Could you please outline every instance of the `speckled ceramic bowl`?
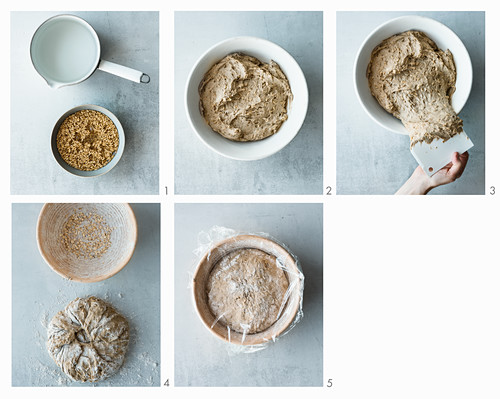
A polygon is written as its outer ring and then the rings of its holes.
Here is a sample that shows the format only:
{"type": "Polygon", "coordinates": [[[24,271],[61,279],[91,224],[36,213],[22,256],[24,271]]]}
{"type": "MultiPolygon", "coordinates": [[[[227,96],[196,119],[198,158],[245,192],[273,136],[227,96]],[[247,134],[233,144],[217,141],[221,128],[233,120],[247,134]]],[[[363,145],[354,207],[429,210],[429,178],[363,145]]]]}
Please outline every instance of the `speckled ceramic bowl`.
{"type": "Polygon", "coordinates": [[[215,335],[222,340],[241,345],[256,345],[268,342],[278,337],[293,323],[299,309],[302,297],[302,286],[298,277],[301,273],[293,256],[284,248],[273,241],[263,237],[252,235],[239,235],[221,241],[205,254],[199,263],[193,278],[193,287],[194,303],[199,316],[204,325],[215,335]],[[281,315],[277,321],[267,329],[261,332],[253,334],[243,334],[230,329],[224,324],[217,322],[209,307],[206,289],[207,280],[214,266],[226,255],[236,250],[246,248],[258,249],[278,258],[286,269],[285,273],[289,282],[289,297],[281,315]]]}
{"type": "Polygon", "coordinates": [[[122,156],[125,146],[125,136],[123,128],[117,117],[110,111],[100,106],[89,104],[75,107],[64,113],[57,121],[53,129],[51,137],[51,146],[53,155],[58,164],[66,171],[74,175],[81,177],[95,177],[106,173],[116,166],[122,156]],[[92,110],[100,112],[110,118],[117,129],[119,137],[119,143],[117,152],[108,164],[96,170],[90,171],[84,171],[75,168],[66,163],[59,153],[57,146],[57,135],[61,125],[67,117],[81,110],[92,110]]]}
{"type": "Polygon", "coordinates": [[[450,28],[435,20],[420,16],[411,15],[392,19],[379,26],[369,34],[359,49],[354,66],[354,84],[356,93],[363,108],[372,119],[381,126],[393,132],[401,134],[408,135],[408,132],[401,121],[386,111],[371,94],[366,73],[373,49],[384,40],[396,34],[411,30],[418,30],[423,32],[436,43],[437,47],[443,50],[449,49],[453,55],[457,71],[456,90],[452,97],[452,106],[458,114],[466,103],[471,90],[473,73],[471,60],[466,48],[460,39],[450,28]]]}
{"type": "Polygon", "coordinates": [[[105,280],[122,270],[132,257],[137,241],[137,225],[134,213],[129,204],[94,203],[90,204],[80,203],[75,204],[67,203],[48,203],[43,206],[38,219],[37,228],[37,239],[39,251],[46,262],[53,270],[66,279],[88,283],[105,280]],[[107,225],[112,228],[110,239],[111,245],[100,257],[89,259],[79,257],[72,253],[66,248],[61,239],[66,221],[76,211],[86,213],[92,212],[103,217],[107,225]]]}

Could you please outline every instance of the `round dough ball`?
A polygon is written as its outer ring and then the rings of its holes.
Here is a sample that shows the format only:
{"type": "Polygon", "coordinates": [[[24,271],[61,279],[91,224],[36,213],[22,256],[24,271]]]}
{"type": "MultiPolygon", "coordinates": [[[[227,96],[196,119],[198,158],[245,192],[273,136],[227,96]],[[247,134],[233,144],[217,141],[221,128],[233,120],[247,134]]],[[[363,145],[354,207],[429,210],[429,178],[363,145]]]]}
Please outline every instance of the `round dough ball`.
{"type": "Polygon", "coordinates": [[[50,355],[59,367],[74,381],[87,382],[94,382],[102,380],[114,374],[123,364],[129,341],[129,326],[127,320],[110,305],[99,298],[91,296],[83,299],[77,298],[68,304],[66,308],[53,317],[48,327],[48,335],[47,348],[50,355]]]}
{"type": "Polygon", "coordinates": [[[229,253],[216,264],[210,274],[207,283],[207,294],[209,307],[216,319],[237,332],[251,334],[264,331],[277,321],[280,314],[280,309],[285,305],[288,280],[285,273],[278,265],[277,258],[258,249],[240,249],[229,253]]]}

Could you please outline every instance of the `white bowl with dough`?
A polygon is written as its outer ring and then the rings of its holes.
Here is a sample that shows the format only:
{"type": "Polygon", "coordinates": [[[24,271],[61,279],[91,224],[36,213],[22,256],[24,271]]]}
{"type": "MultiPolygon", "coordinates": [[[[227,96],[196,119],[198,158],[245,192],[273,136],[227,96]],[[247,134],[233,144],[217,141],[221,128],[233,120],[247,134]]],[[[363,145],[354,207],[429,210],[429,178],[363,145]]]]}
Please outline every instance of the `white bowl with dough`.
{"type": "Polygon", "coordinates": [[[202,142],[215,152],[231,159],[248,161],[261,159],[272,155],[280,150],[290,143],[300,130],[306,116],[308,107],[308,91],[306,79],[299,65],[289,53],[279,46],[267,40],[255,37],[235,37],[223,41],[210,48],[198,59],[190,73],[187,82],[185,96],[185,104],[188,119],[193,129],[202,142]],[[206,72],[216,63],[227,55],[236,52],[240,52],[254,57],[268,64],[271,60],[276,62],[288,78],[293,96],[293,100],[288,106],[288,118],[276,133],[269,137],[262,140],[250,142],[238,142],[230,140],[213,131],[204,119],[200,112],[198,87],[206,72]]]}
{"type": "Polygon", "coordinates": [[[435,42],[439,49],[444,51],[448,49],[452,52],[457,71],[456,90],[452,97],[452,105],[455,112],[459,113],[467,102],[472,86],[473,73],[471,59],[465,46],[460,39],[450,28],[435,20],[420,16],[403,16],[391,20],[379,26],[369,34],[359,49],[354,66],[354,84],[356,93],[361,104],[370,117],[381,126],[393,132],[401,134],[408,135],[408,132],[401,121],[385,110],[371,94],[366,73],[373,49],[385,39],[397,34],[410,30],[416,30],[424,32],[427,36],[435,42]]]}

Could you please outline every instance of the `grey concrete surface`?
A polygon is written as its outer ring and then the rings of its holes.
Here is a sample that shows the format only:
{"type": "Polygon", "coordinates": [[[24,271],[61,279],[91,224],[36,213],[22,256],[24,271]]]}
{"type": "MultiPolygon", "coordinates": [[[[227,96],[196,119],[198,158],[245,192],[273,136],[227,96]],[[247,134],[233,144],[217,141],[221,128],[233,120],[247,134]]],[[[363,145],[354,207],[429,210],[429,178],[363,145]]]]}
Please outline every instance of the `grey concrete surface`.
{"type": "Polygon", "coordinates": [[[160,386],[160,204],[132,204],[138,225],[138,242],[132,259],[118,274],[102,282],[85,284],[65,280],[57,274],[44,262],[37,248],[36,235],[36,223],[42,204],[12,204],[12,386],[160,386]],[[76,297],[84,297],[89,295],[95,295],[109,302],[128,319],[131,331],[129,348],[124,364],[117,374],[104,381],[94,384],[84,384],[71,381],[59,368],[47,352],[45,344],[47,338],[46,328],[52,317],[76,297]]]}
{"type": "Polygon", "coordinates": [[[322,204],[175,204],[175,386],[321,386],[323,382],[323,217],[322,204]],[[198,233],[207,231],[215,225],[253,233],[264,232],[285,244],[300,259],[305,277],[305,284],[303,304],[304,317],[291,331],[263,350],[253,353],[234,353],[228,344],[207,331],[195,312],[189,285],[198,259],[192,252],[198,247],[198,233]]]}
{"type": "Polygon", "coordinates": [[[323,12],[175,12],[175,193],[180,194],[322,194],[323,180],[323,12]],[[225,39],[241,35],[256,36],[269,40],[281,46],[293,56],[304,72],[309,90],[309,108],[305,121],[298,135],[283,149],[272,156],[262,160],[248,162],[231,160],[217,154],[203,144],[189,125],[184,106],[184,91],[189,72],[199,57],[211,46],[225,39]]]}
{"type": "Polygon", "coordinates": [[[337,12],[337,122],[336,143],[337,169],[336,178],[338,194],[393,194],[400,188],[418,165],[409,151],[409,138],[386,130],[375,123],[366,113],[356,97],[353,81],[353,67],[357,51],[368,34],[379,25],[393,18],[404,15],[415,14],[433,18],[445,24],[459,36],[469,52],[473,67],[473,86],[467,103],[459,115],[464,121],[464,128],[475,145],[469,152],[470,156],[466,169],[461,178],[454,183],[436,188],[429,194],[485,194],[485,110],[484,106],[485,84],[484,70],[485,64],[485,45],[484,12],[337,12]]]}
{"type": "Polygon", "coordinates": [[[157,194],[159,187],[159,120],[158,116],[159,76],[159,29],[158,12],[67,12],[82,17],[94,27],[101,41],[101,58],[139,70],[150,75],[152,81],[148,84],[138,84],[97,70],[90,78],[79,84],[52,90],[37,73],[30,61],[30,44],[32,36],[38,26],[50,17],[64,12],[11,12],[11,194],[157,194]],[[125,151],[117,166],[106,175],[84,179],[71,175],[60,167],[52,156],[50,138],[53,127],[61,115],[73,107],[90,103],[103,106],[115,114],[123,126],[126,138],[125,151]]]}

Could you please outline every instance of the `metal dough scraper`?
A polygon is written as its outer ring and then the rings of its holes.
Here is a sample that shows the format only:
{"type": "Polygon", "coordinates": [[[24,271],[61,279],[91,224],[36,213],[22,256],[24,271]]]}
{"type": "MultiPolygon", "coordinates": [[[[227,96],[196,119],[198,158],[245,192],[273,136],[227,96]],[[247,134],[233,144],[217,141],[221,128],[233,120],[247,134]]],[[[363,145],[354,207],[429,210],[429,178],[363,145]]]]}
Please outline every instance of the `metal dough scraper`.
{"type": "Polygon", "coordinates": [[[440,139],[435,139],[429,144],[422,142],[415,144],[410,151],[419,164],[428,176],[431,176],[440,170],[440,169],[451,161],[452,154],[455,152],[462,154],[473,146],[472,142],[464,131],[444,142],[440,139]]]}

